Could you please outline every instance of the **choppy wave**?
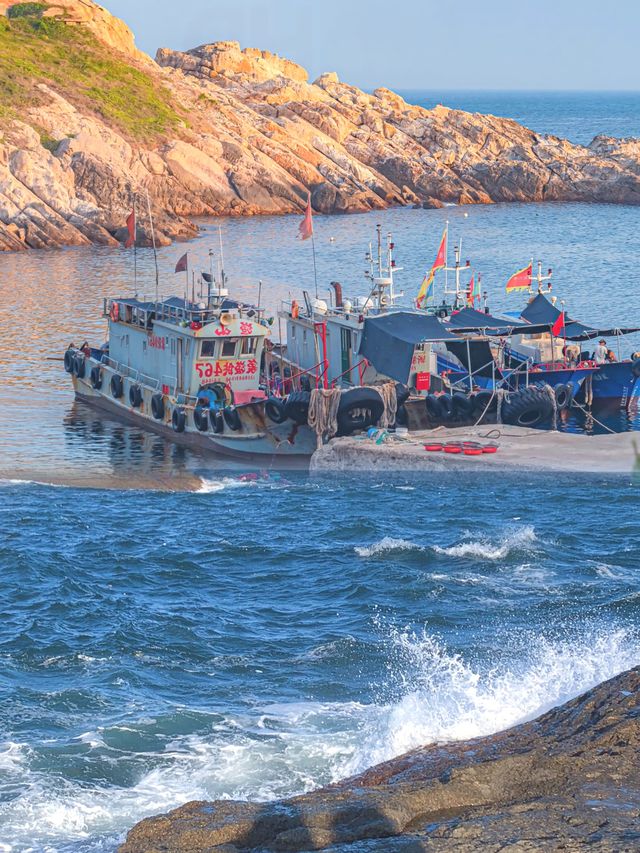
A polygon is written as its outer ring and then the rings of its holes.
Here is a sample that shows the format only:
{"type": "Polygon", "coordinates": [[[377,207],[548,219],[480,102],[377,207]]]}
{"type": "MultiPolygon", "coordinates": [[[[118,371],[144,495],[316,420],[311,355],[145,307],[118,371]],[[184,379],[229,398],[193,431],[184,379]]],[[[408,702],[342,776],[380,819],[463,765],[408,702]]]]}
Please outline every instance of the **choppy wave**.
{"type": "Polygon", "coordinates": [[[385,536],[382,540],[370,546],[358,546],[354,549],[356,554],[361,557],[366,558],[406,551],[424,551],[423,547],[408,540],[385,536]]]}
{"type": "MultiPolygon", "coordinates": [[[[388,669],[384,691],[395,696],[372,704],[353,702],[297,702],[266,705],[243,717],[225,718],[212,716],[206,732],[177,736],[158,752],[134,755],[140,766],[137,782],[128,787],[94,787],[53,777],[31,768],[31,749],[13,742],[0,749],[0,765],[10,782],[18,782],[25,792],[0,806],[4,838],[12,838],[12,853],[33,844],[38,850],[112,852],[128,827],[146,815],[167,810],[191,799],[238,798],[261,800],[302,792],[349,775],[421,745],[487,735],[531,718],[640,662],[640,637],[630,630],[574,630],[558,640],[536,635],[516,638],[520,654],[492,663],[475,663],[454,652],[432,635],[387,629],[388,669]]],[[[113,743],[121,729],[115,728],[106,735],[101,731],[83,733],[81,741],[89,750],[105,752],[105,741],[113,743]]],[[[150,718],[145,725],[149,737],[168,723],[150,718]]],[[[121,737],[133,730],[122,725],[121,737]]],[[[113,758],[122,752],[119,743],[113,758]]]]}
{"type": "Polygon", "coordinates": [[[502,536],[498,541],[492,541],[484,537],[476,539],[469,537],[468,541],[464,541],[454,546],[446,547],[434,545],[433,549],[436,554],[453,557],[470,558],[492,561],[503,560],[515,553],[529,552],[537,541],[537,536],[532,526],[523,526],[510,531],[502,536]]]}

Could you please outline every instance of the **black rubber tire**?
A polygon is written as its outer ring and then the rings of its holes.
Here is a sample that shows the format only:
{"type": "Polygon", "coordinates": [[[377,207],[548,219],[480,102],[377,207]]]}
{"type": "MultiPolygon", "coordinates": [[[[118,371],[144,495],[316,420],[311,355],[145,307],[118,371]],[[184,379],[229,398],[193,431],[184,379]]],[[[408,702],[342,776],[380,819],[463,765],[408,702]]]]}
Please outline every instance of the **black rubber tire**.
{"type": "Polygon", "coordinates": [[[302,391],[309,392],[311,391],[311,383],[310,379],[308,375],[303,375],[300,379],[300,388],[302,391]]]}
{"type": "Polygon", "coordinates": [[[211,408],[209,413],[210,417],[211,426],[215,434],[219,435],[224,433],[224,426],[225,422],[221,411],[216,409],[211,408]]]}
{"type": "Polygon", "coordinates": [[[536,387],[531,387],[523,389],[511,395],[508,401],[504,403],[502,410],[502,420],[505,424],[530,428],[549,422],[553,413],[553,404],[547,390],[536,387]]]}
{"type": "Polygon", "coordinates": [[[573,390],[571,385],[564,383],[557,383],[554,388],[554,392],[556,397],[556,403],[558,411],[562,411],[570,407],[573,397],[573,390]]]}
{"type": "Polygon", "coordinates": [[[110,383],[110,388],[112,396],[116,399],[122,398],[124,393],[124,385],[122,376],[118,374],[114,373],[111,378],[110,383]]]}
{"type": "Polygon", "coordinates": [[[101,390],[103,382],[102,371],[97,365],[92,367],[90,374],[90,379],[92,387],[96,390],[101,390]]]}
{"type": "Polygon", "coordinates": [[[73,374],[74,368],[75,355],[73,350],[67,349],[64,355],[64,368],[67,373],[73,374]]]}
{"type": "Polygon", "coordinates": [[[180,407],[173,408],[172,417],[172,424],[173,430],[177,433],[184,433],[186,426],[186,414],[184,409],[180,407]]]}
{"type": "Polygon", "coordinates": [[[193,418],[196,429],[200,432],[207,432],[209,428],[209,412],[208,408],[201,406],[195,406],[193,413],[193,418]]]}
{"type": "Polygon", "coordinates": [[[77,353],[74,359],[73,368],[73,374],[77,377],[81,379],[85,377],[86,371],[86,360],[83,354],[77,353]]]}
{"type": "Polygon", "coordinates": [[[449,394],[443,394],[435,399],[437,400],[440,411],[440,417],[442,420],[449,421],[453,419],[454,413],[454,406],[452,398],[449,394]]]}
{"type": "Polygon", "coordinates": [[[242,425],[240,417],[236,408],[232,406],[224,407],[223,414],[224,420],[227,426],[233,431],[239,431],[242,425]]]}
{"type": "Polygon", "coordinates": [[[447,309],[441,308],[436,311],[436,317],[440,319],[446,319],[448,315],[448,313],[447,309]]]}
{"type": "Polygon", "coordinates": [[[631,368],[632,375],[636,378],[640,378],[640,357],[634,359],[632,363],[631,368]]]}
{"type": "Polygon", "coordinates": [[[397,405],[398,409],[406,403],[410,396],[411,392],[408,386],[398,382],[395,386],[396,392],[397,405]]]}
{"type": "Polygon", "coordinates": [[[470,420],[473,405],[471,400],[464,394],[460,392],[455,392],[451,398],[453,413],[454,417],[458,420],[470,420]]]}
{"type": "Polygon", "coordinates": [[[159,393],[152,395],[151,404],[151,408],[153,417],[157,420],[163,420],[165,415],[165,407],[163,395],[159,393]]]}
{"type": "Polygon", "coordinates": [[[381,396],[376,390],[369,388],[354,388],[342,393],[337,414],[338,430],[338,435],[349,435],[356,431],[364,430],[376,424],[384,414],[384,403],[381,396]]]}
{"type": "Polygon", "coordinates": [[[129,402],[133,408],[139,408],[142,404],[143,400],[143,396],[141,387],[136,384],[132,384],[129,389],[129,402]]]}
{"type": "Polygon", "coordinates": [[[440,420],[442,412],[439,403],[439,398],[432,394],[428,394],[425,398],[425,409],[430,419],[435,420],[440,420]]]}
{"type": "Polygon", "coordinates": [[[496,412],[498,399],[491,391],[485,390],[476,392],[471,398],[472,406],[471,417],[476,420],[486,412],[486,416],[496,412]]]}
{"type": "Polygon", "coordinates": [[[285,408],[286,416],[299,425],[305,425],[308,421],[308,413],[311,394],[305,391],[293,392],[286,397],[285,408]]]}
{"type": "Polygon", "coordinates": [[[282,424],[287,420],[286,407],[284,402],[282,399],[275,397],[270,397],[265,404],[265,416],[271,421],[276,424],[282,424]]]}
{"type": "Polygon", "coordinates": [[[402,405],[398,407],[394,427],[408,427],[408,413],[406,407],[402,405]]]}

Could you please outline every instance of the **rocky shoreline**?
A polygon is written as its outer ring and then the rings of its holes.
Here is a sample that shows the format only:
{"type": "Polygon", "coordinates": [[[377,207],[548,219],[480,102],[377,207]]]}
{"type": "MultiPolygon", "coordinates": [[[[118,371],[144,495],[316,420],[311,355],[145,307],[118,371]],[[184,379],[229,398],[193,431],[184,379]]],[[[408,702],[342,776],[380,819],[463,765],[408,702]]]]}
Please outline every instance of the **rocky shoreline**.
{"type": "MultiPolygon", "coordinates": [[[[158,242],[191,238],[197,231],[189,217],[301,212],[310,191],[314,210],[323,213],[366,211],[401,205],[432,207],[490,202],[577,201],[640,204],[640,141],[596,137],[587,147],[535,133],[510,120],[437,107],[430,110],[408,104],[400,96],[382,87],[369,95],[328,72],[311,83],[303,67],[262,50],[240,48],[236,42],[217,42],[186,52],[160,49],[155,61],[136,49],[133,36],[125,25],[91,0],[58,0],[44,4],[36,16],[22,16],[23,3],[0,1],[0,45],[8,60],[0,72],[0,250],[95,244],[118,246],[125,220],[137,195],[144,210],[147,192],[155,215],[158,242]],[[30,57],[28,80],[12,69],[11,54],[30,57]],[[68,57],[77,54],[94,75],[90,84],[68,57]]],[[[149,226],[144,211],[140,217],[140,243],[149,244],[149,226]]]]}
{"type": "Polygon", "coordinates": [[[119,853],[276,853],[317,850],[334,853],[446,851],[499,851],[584,850],[631,851],[640,848],[640,667],[616,677],[528,723],[491,736],[463,742],[426,746],[374,768],[357,777],[303,796],[265,805],[224,801],[190,803],[166,815],[146,819],[131,830],[119,853]]]}

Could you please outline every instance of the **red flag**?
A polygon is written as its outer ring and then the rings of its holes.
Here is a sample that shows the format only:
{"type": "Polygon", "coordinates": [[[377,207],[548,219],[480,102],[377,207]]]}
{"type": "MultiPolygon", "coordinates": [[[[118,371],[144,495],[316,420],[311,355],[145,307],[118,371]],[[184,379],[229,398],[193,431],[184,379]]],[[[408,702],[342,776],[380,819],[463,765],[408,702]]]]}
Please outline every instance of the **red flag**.
{"type": "Polygon", "coordinates": [[[530,289],[532,280],[532,262],[530,262],[528,266],[520,270],[510,277],[506,286],[506,292],[511,292],[530,289]]]}
{"type": "Polygon", "coordinates": [[[467,294],[467,302],[469,307],[473,307],[475,299],[475,278],[473,274],[468,285],[467,294]]]}
{"type": "Polygon", "coordinates": [[[448,235],[448,226],[446,226],[443,233],[436,258],[430,271],[424,278],[416,300],[416,308],[422,308],[425,301],[429,296],[429,292],[434,280],[436,272],[446,266],[447,245],[448,235]]]}
{"type": "Polygon", "coordinates": [[[307,240],[313,236],[313,225],[311,201],[311,195],[309,192],[307,205],[304,218],[299,226],[299,235],[301,240],[307,240]]]}
{"type": "Polygon", "coordinates": [[[558,337],[564,334],[565,328],[565,314],[563,310],[558,316],[552,328],[552,332],[553,336],[558,337]]]}
{"type": "Polygon", "coordinates": [[[185,253],[179,260],[176,265],[175,269],[175,273],[186,272],[188,271],[188,253],[185,253]]]}
{"type": "Polygon", "coordinates": [[[128,232],[128,237],[124,244],[124,248],[130,248],[135,245],[136,241],[136,229],[137,225],[136,221],[135,210],[129,214],[126,220],[126,224],[128,232]]]}

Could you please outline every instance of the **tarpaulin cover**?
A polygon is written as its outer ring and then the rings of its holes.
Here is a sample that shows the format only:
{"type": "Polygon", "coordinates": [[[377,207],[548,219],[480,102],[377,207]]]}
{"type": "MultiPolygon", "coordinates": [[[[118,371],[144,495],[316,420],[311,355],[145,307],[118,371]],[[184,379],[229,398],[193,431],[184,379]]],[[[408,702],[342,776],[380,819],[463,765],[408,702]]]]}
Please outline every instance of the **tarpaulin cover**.
{"type": "Polygon", "coordinates": [[[404,383],[408,382],[415,347],[419,342],[456,341],[455,336],[445,328],[437,318],[431,315],[405,312],[395,312],[375,317],[366,317],[360,345],[359,354],[368,360],[378,372],[404,383]]]}
{"type": "Polygon", "coordinates": [[[465,332],[476,332],[491,335],[506,335],[522,333],[527,334],[539,334],[549,330],[548,324],[536,326],[518,319],[500,318],[493,316],[472,308],[465,308],[449,316],[447,324],[450,328],[458,333],[465,332]]]}
{"type": "MultiPolygon", "coordinates": [[[[596,326],[589,326],[566,317],[565,333],[560,336],[573,341],[583,341],[602,336],[625,335],[640,331],[640,328],[600,328],[596,326]]],[[[552,327],[561,312],[542,294],[538,294],[520,315],[523,319],[533,324],[546,324],[548,328],[552,327]]]]}
{"type": "Polygon", "coordinates": [[[455,355],[463,365],[465,372],[471,371],[475,376],[488,378],[499,377],[501,372],[494,370],[494,359],[489,342],[485,340],[458,340],[446,343],[447,349],[455,355]]]}

